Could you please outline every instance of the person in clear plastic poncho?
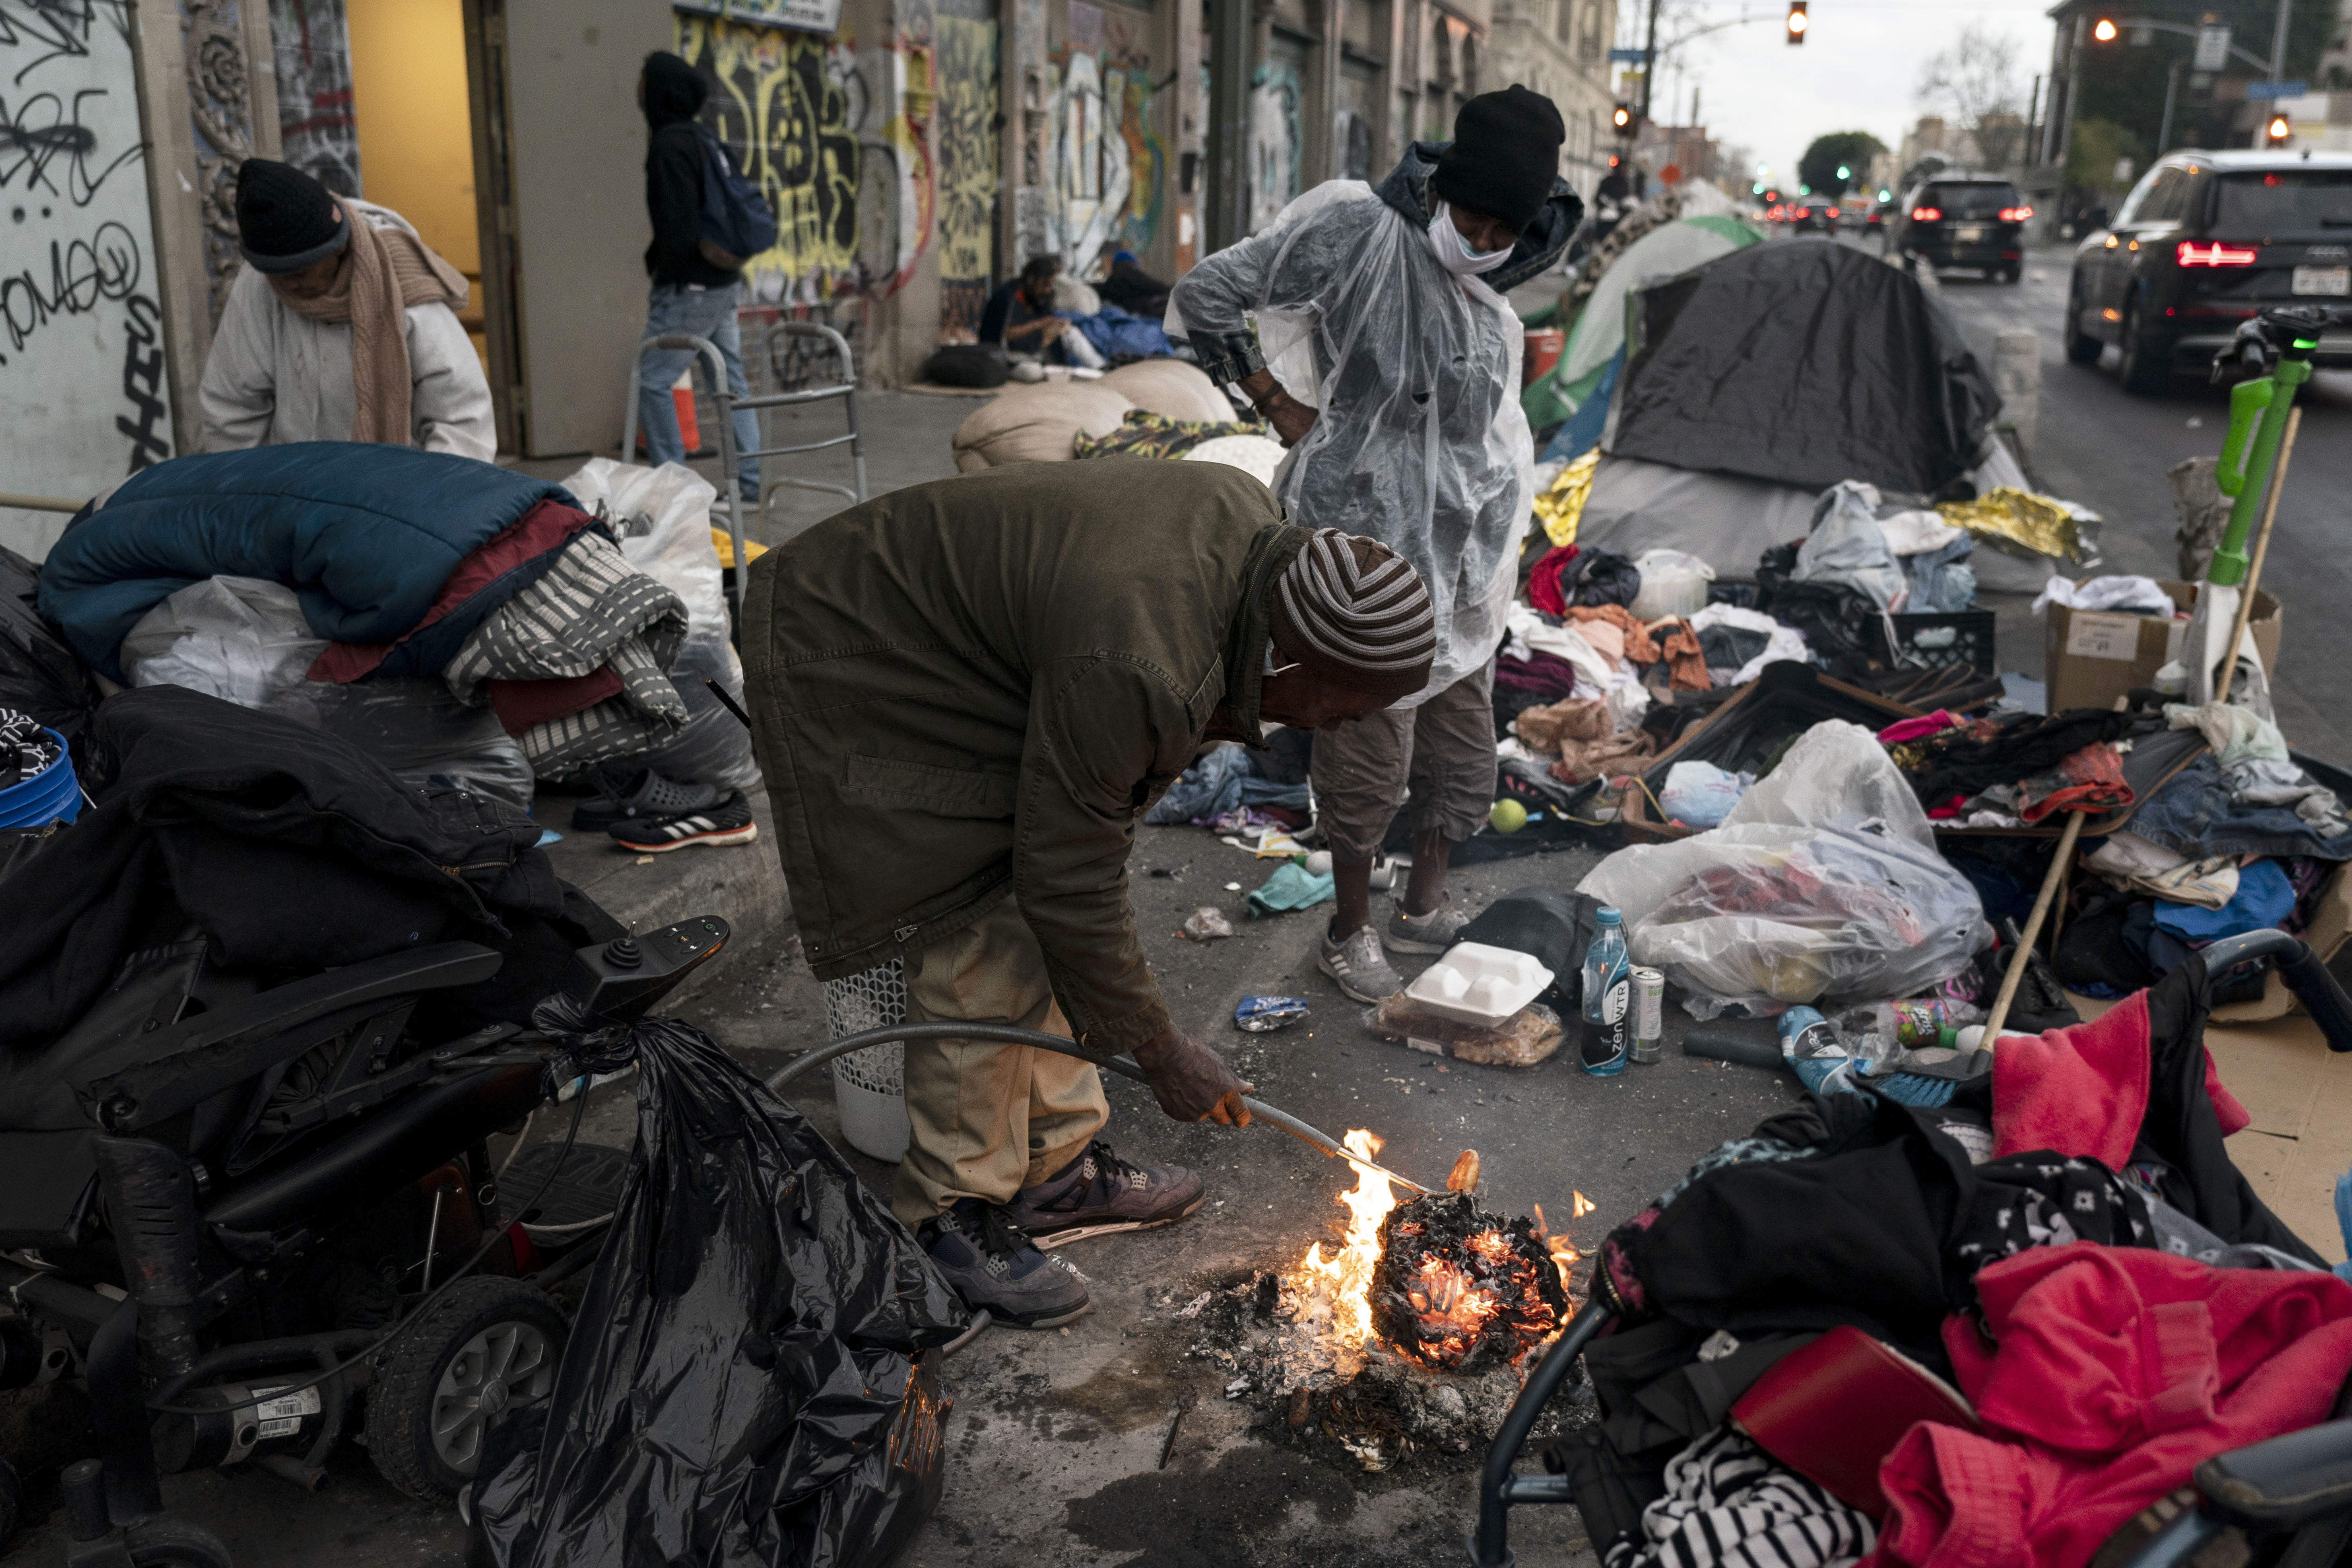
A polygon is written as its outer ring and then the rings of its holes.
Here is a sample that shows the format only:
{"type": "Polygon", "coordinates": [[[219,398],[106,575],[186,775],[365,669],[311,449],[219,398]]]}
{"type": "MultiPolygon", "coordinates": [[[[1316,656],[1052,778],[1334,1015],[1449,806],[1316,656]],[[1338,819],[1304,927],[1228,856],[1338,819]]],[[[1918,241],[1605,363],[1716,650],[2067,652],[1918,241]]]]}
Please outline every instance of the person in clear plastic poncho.
{"type": "Polygon", "coordinates": [[[1377,188],[1358,181],[1328,181],[1292,202],[1267,229],[1205,259],[1174,287],[1166,330],[1188,340],[1213,380],[1238,384],[1290,449],[1274,485],[1293,522],[1377,538],[1412,563],[1435,604],[1439,647],[1430,684],[1398,707],[1315,739],[1311,771],[1338,885],[1338,912],[1323,941],[1319,964],[1353,998],[1375,1002],[1402,985],[1385,952],[1443,952],[1469,917],[1452,904],[1444,885],[1451,851],[1486,818],[1496,768],[1490,685],[1530,510],[1533,445],[1519,403],[1522,330],[1503,292],[1553,266],[1580,222],[1582,203],[1556,174],[1564,129],[1551,100],[1516,84],[1465,104],[1452,142],[1415,142],[1377,188]],[[1383,929],[1372,923],[1371,866],[1399,807],[1410,799],[1414,858],[1410,884],[1383,929]]]}

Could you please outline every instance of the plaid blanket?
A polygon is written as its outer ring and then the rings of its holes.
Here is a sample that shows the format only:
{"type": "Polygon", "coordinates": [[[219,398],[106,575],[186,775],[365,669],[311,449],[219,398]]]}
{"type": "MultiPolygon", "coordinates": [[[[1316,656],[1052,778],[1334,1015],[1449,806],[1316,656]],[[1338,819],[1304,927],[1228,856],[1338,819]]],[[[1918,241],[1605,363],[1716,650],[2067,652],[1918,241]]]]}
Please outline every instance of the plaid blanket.
{"type": "Polygon", "coordinates": [[[530,726],[518,738],[538,777],[560,780],[604,762],[640,753],[668,739],[687,720],[688,710],[667,675],[687,634],[686,608],[674,592],[632,566],[601,529],[589,529],[573,537],[541,579],[522,589],[478,627],[445,668],[444,678],[460,700],[480,706],[485,683],[494,680],[575,680],[608,668],[619,680],[619,695],[530,726]]]}

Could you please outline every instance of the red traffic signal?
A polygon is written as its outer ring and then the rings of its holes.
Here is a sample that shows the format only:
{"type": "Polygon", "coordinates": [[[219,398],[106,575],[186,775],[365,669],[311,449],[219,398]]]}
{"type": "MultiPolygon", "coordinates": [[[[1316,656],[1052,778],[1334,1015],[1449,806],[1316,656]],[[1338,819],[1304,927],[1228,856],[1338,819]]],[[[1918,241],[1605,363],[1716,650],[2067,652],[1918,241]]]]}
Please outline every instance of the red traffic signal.
{"type": "Polygon", "coordinates": [[[1785,24],[1787,43],[1792,46],[1803,45],[1809,23],[1807,9],[1808,0],[1790,0],[1785,24]]]}

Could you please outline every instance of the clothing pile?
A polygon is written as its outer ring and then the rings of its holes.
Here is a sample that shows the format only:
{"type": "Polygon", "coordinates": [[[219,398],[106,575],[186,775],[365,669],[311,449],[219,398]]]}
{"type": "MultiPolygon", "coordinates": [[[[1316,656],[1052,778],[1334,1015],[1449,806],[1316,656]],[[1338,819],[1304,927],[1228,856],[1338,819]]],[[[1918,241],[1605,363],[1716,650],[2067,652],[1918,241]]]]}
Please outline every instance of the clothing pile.
{"type": "Polygon", "coordinates": [[[42,725],[30,716],[0,707],[0,789],[12,787],[42,773],[56,761],[61,749],[42,725]]]}
{"type": "Polygon", "coordinates": [[[1918,1564],[2079,1563],[2210,1455],[2326,1420],[2352,1366],[2352,1290],[2255,1197],[2223,1145],[2247,1115],[2219,1081],[2201,1042],[2210,988],[2195,959],[2091,1024],[2005,1041],[1991,1068],[1935,1109],[1851,1093],[1812,1099],[1718,1150],[1602,1244],[1592,1294],[1616,1320],[1584,1352],[1601,1420],[1550,1450],[1609,1568],[1718,1562],[1918,1564]],[[1852,1404],[1858,1366],[1874,1392],[1867,1412],[1852,1404]]]}

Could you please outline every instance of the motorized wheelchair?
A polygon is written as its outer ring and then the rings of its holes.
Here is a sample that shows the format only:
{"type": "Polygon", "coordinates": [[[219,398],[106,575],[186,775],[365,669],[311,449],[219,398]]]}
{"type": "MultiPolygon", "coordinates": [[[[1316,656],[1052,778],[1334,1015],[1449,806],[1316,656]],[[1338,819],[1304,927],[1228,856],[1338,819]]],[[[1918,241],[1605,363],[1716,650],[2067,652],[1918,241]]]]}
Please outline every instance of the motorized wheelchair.
{"type": "MultiPolygon", "coordinates": [[[[77,1379],[86,1385],[99,1455],[65,1467],[70,1563],[226,1568],[228,1554],[208,1532],[162,1512],[159,1474],[246,1465],[315,1488],[328,1453],[359,1422],[378,1470],[413,1497],[448,1500],[472,1473],[488,1425],[551,1390],[567,1321],[549,1287],[593,1260],[596,1225],[562,1224],[554,1245],[535,1245],[520,1220],[573,1217],[538,1207],[568,1173],[534,1151],[504,1173],[490,1163],[488,1142],[582,1079],[581,1064],[541,1030],[507,1023],[453,1035],[432,1025],[436,1002],[490,979],[506,959],[475,942],[446,942],[273,984],[217,968],[194,930],[128,955],[110,986],[73,1028],[41,1049],[0,1055],[0,1391],[77,1379]]],[[[717,952],[730,934],[723,920],[708,917],[575,950],[551,994],[573,1020],[637,1016],[717,952]]],[[[0,1462],[0,1504],[13,1516],[16,1474],[0,1462]]]]}
{"type": "MultiPolygon", "coordinates": [[[[2195,1506],[2182,1510],[2128,1559],[2128,1568],[2180,1568],[2227,1531],[2237,1530],[2252,1549],[2251,1562],[2263,1568],[2326,1568],[2352,1560],[2352,1384],[2347,1384],[2333,1406],[2336,1420],[2211,1457],[2194,1471],[2195,1506]]],[[[1596,1299],[1584,1305],[1528,1374],[1489,1450],[1480,1483],[1478,1521],[1467,1543],[1472,1568],[1510,1568],[1515,1560],[1508,1543],[1509,1510],[1524,1504],[1564,1504],[1575,1501],[1567,1475],[1519,1473],[1516,1467],[1544,1408],[1559,1391],[1588,1345],[1611,1324],[1611,1309],[1596,1299]]],[[[2336,1053],[2352,1052],[2352,998],[2307,944],[2277,930],[2264,930],[2213,942],[2201,952],[2209,974],[2256,960],[2272,960],[2336,1053]]]]}

